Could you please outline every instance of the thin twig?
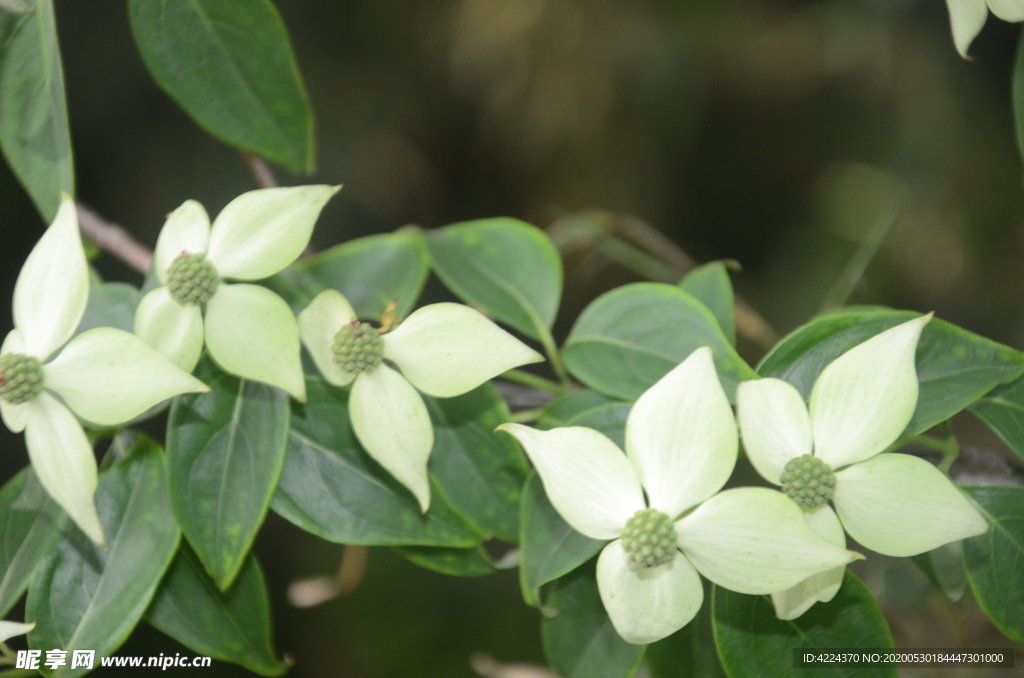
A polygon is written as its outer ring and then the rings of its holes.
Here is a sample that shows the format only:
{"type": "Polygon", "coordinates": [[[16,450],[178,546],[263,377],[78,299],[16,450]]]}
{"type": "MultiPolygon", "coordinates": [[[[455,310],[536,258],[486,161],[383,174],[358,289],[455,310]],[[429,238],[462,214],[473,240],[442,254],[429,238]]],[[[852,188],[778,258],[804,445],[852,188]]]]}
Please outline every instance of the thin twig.
{"type": "Polygon", "coordinates": [[[76,202],[80,230],[102,250],[107,252],[123,262],[136,271],[143,275],[147,274],[152,264],[153,252],[138,242],[122,227],[116,224],[105,220],[92,210],[80,202],[76,202]]]}
{"type": "Polygon", "coordinates": [[[274,188],[280,186],[273,174],[269,166],[263,158],[248,152],[242,150],[242,155],[245,160],[257,183],[262,188],[274,188]]]}

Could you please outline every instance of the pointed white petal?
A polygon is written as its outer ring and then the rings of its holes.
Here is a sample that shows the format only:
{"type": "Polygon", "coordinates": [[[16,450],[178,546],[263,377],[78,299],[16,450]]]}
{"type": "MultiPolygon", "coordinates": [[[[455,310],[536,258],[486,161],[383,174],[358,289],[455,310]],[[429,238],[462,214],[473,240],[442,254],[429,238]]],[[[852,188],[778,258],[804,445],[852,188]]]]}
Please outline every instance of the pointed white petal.
{"type": "Polygon", "coordinates": [[[76,336],[53,362],[44,367],[44,387],[60,395],[69,408],[85,420],[99,425],[112,426],[128,421],[155,405],[169,398],[184,393],[209,391],[208,386],[177,367],[136,336],[113,328],[97,328],[76,336]]]}
{"type": "Polygon", "coordinates": [[[182,370],[191,373],[200,359],[204,338],[202,313],[199,306],[191,304],[182,305],[173,299],[167,287],[160,287],[153,290],[143,297],[137,309],[135,317],[135,334],[182,370]]]}
{"type": "MultiPolygon", "coordinates": [[[[26,404],[14,405],[0,398],[0,416],[8,429],[15,433],[19,433],[24,430],[27,418],[26,404]]],[[[9,353],[25,353],[24,344],[19,332],[15,329],[8,334],[0,348],[0,356],[9,353]]]]}
{"type": "Polygon", "coordinates": [[[287,304],[279,296],[263,287],[242,284],[232,285],[222,283],[207,304],[205,323],[205,337],[208,350],[220,367],[232,374],[281,388],[300,401],[305,402],[305,382],[301,367],[299,333],[295,318],[287,304]]]}
{"type": "Polygon", "coordinates": [[[732,410],[718,379],[709,348],[700,348],[641,396],[628,417],[626,428],[626,449],[652,506],[673,518],[716,493],[725,484],[735,465],[738,447],[738,435],[732,410]]]}
{"type": "Polygon", "coordinates": [[[323,207],[339,188],[325,185],[262,189],[248,192],[232,200],[214,221],[208,256],[222,277],[244,280],[257,280],[272,276],[296,260],[308,243],[315,223],[323,207]]]}
{"type": "Polygon", "coordinates": [[[824,369],[813,388],[809,407],[814,437],[815,455],[835,469],[872,457],[893,443],[905,429],[915,411],[918,395],[918,382],[915,364],[915,354],[921,331],[931,318],[930,314],[892,328],[847,351],[824,369]]]}
{"type": "Polygon", "coordinates": [[[685,626],[697,613],[703,601],[703,587],[696,571],[683,555],[678,552],[671,563],[650,569],[629,565],[621,540],[615,539],[603,549],[597,564],[597,580],[602,601],[617,632],[627,642],[635,644],[648,644],[664,638],[685,626]]]}
{"type": "Polygon", "coordinates": [[[1024,1],[1020,0],[988,0],[988,6],[995,15],[1004,21],[1011,22],[1019,22],[1024,21],[1024,1]]]}
{"type": "Polygon", "coordinates": [[[470,307],[452,303],[439,303],[416,310],[394,331],[385,335],[385,358],[394,361],[407,379],[420,391],[436,397],[451,397],[464,394],[488,380],[510,369],[526,364],[542,361],[543,357],[470,307]]]}
{"type": "MultiPolygon", "coordinates": [[[[841,586],[846,568],[842,566],[813,575],[792,588],[780,593],[771,594],[777,618],[785,620],[796,619],[809,609],[815,602],[829,602],[835,595],[841,586]]],[[[834,511],[827,504],[814,510],[804,512],[804,518],[815,532],[839,548],[845,549],[846,541],[843,528],[834,511]]]]}
{"type": "Polygon", "coordinates": [[[320,372],[329,383],[336,386],[346,386],[354,380],[355,375],[339,366],[335,361],[332,349],[335,335],[346,324],[356,319],[356,315],[345,297],[335,290],[324,290],[297,317],[299,331],[302,341],[320,372]]]}
{"type": "Polygon", "coordinates": [[[988,9],[985,0],[946,0],[950,16],[953,37],[956,48],[963,58],[967,58],[970,45],[983,28],[988,15],[988,9]]]}
{"type": "Polygon", "coordinates": [[[63,193],[61,205],[53,222],[30,254],[21,270],[14,291],[13,307],[15,326],[20,332],[27,353],[44,361],[71,337],[82,318],[88,300],[89,284],[86,259],[80,238],[75,202],[63,193]]]}
{"type": "Polygon", "coordinates": [[[947,477],[931,464],[921,459],[903,454],[886,454],[852,466],[838,473],[833,501],[842,524],[851,537],[869,549],[889,556],[910,556],[934,549],[944,544],[984,533],[988,528],[987,522],[947,477]]]}
{"type": "Polygon", "coordinates": [[[771,483],[779,485],[781,472],[791,459],[812,453],[812,433],[807,407],[800,393],[791,385],[781,380],[768,378],[759,380],[740,382],[737,393],[737,416],[741,435],[748,458],[760,474],[771,483]]]}
{"type": "Polygon", "coordinates": [[[103,531],[96,509],[93,496],[97,487],[98,473],[92,449],[81,426],[69,410],[47,393],[43,393],[29,403],[29,413],[26,431],[26,444],[33,467],[41,483],[51,497],[61,506],[84,533],[95,543],[105,545],[103,531]]]}
{"type": "Polygon", "coordinates": [[[676,523],[680,547],[701,574],[723,587],[745,594],[765,594],[787,590],[813,574],[845,565],[860,556],[836,547],[813,531],[805,520],[799,507],[782,493],[764,488],[741,488],[722,492],[706,502],[676,523]]]}
{"type": "Polygon", "coordinates": [[[430,492],[427,465],[434,441],[433,428],[425,405],[421,397],[402,376],[384,364],[373,370],[360,374],[353,384],[349,401],[349,413],[354,432],[369,455],[379,463],[401,483],[412,492],[419,502],[422,510],[426,512],[430,504],[430,492]]]}
{"type": "Polygon", "coordinates": [[[635,512],[646,508],[640,483],[626,456],[607,437],[589,428],[571,427],[542,431],[518,424],[504,424],[497,429],[511,434],[517,438],[538,471],[549,500],[562,517],[576,530],[595,539],[613,539],[620,535],[627,521],[635,512]]]}
{"type": "Polygon", "coordinates": [[[4,643],[11,638],[26,634],[35,627],[35,623],[21,623],[4,620],[0,620],[0,643],[4,643]]]}
{"type": "Polygon", "coordinates": [[[210,222],[205,208],[195,200],[188,200],[169,215],[159,235],[154,254],[154,271],[161,284],[166,284],[166,274],[174,259],[183,253],[194,254],[207,252],[210,236],[210,222]]]}

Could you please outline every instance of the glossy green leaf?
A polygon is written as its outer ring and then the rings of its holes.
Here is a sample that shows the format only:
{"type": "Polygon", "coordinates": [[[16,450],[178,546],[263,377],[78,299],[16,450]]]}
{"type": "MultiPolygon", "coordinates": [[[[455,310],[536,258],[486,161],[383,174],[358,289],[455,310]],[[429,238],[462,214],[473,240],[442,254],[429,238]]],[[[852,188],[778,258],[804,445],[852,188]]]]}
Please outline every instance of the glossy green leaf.
{"type": "MultiPolygon", "coordinates": [[[[95,497],[99,515],[108,539],[109,550],[96,546],[68,520],[65,525],[63,538],[41,565],[30,586],[25,616],[37,624],[27,638],[31,648],[43,650],[62,649],[70,653],[77,649],[95,650],[98,658],[111,655],[119,648],[140,620],[172,560],[179,542],[179,533],[169,501],[163,455],[158,445],[150,439],[141,438],[127,458],[111,467],[101,475],[95,497]]],[[[84,675],[88,670],[81,667],[72,670],[69,663],[55,670],[42,668],[43,675],[64,678],[84,675]]]]}
{"type": "Polygon", "coordinates": [[[8,163],[28,193],[46,222],[52,221],[58,207],[60,190],[73,196],[75,187],[72,153],[65,98],[65,90],[52,0],[31,0],[32,11],[22,14],[0,13],[0,146],[8,163]]]}
{"type": "Polygon", "coordinates": [[[555,615],[541,621],[541,637],[545,655],[552,668],[565,678],[628,678],[634,675],[642,662],[645,646],[629,644],[618,635],[603,607],[592,567],[579,569],[557,581],[552,588],[547,604],[555,611],[555,615]]]}
{"type": "Polygon", "coordinates": [[[241,665],[263,676],[279,676],[286,672],[287,667],[277,659],[272,647],[271,610],[266,584],[258,563],[252,553],[246,558],[235,582],[227,592],[221,592],[209,577],[195,554],[187,545],[183,545],[158,589],[144,619],[159,630],[199,654],[241,665]]]}
{"type": "Polygon", "coordinates": [[[93,284],[90,289],[87,306],[81,322],[75,332],[76,336],[92,329],[103,327],[112,327],[134,334],[134,320],[136,309],[141,299],[139,289],[127,283],[107,283],[93,284]]]}
{"type": "Polygon", "coordinates": [[[4,618],[27,588],[31,577],[38,565],[56,543],[65,519],[64,513],[48,496],[30,467],[26,467],[0,488],[0,618],[4,618]]]}
{"type": "Polygon", "coordinates": [[[200,365],[200,378],[212,388],[209,393],[180,395],[171,406],[167,433],[168,467],[171,502],[183,532],[218,587],[225,591],[231,585],[243,564],[268,507],[283,466],[289,419],[288,396],[280,389],[227,375],[208,364],[200,365]]]}
{"type": "Polygon", "coordinates": [[[633,403],[613,402],[602,406],[585,411],[571,418],[565,425],[570,426],[578,426],[593,429],[603,434],[615,443],[620,449],[625,450],[625,428],[628,417],[632,409],[633,403]]]}
{"type": "Polygon", "coordinates": [[[517,542],[519,535],[519,502],[522,485],[529,470],[522,452],[511,436],[494,432],[496,427],[510,420],[506,404],[489,382],[472,391],[454,398],[424,398],[434,424],[435,442],[429,462],[429,470],[443,489],[450,504],[485,532],[508,542],[517,542]]]}
{"type": "Polygon", "coordinates": [[[597,554],[606,543],[582,535],[565,522],[548,500],[539,476],[534,471],[524,485],[521,505],[520,564],[520,582],[524,599],[531,606],[540,606],[540,587],[574,570],[597,554]]]}
{"type": "Polygon", "coordinates": [[[468,548],[476,546],[483,538],[477,529],[451,507],[437,483],[432,482],[430,511],[423,515],[414,496],[367,455],[355,438],[348,416],[348,390],[335,388],[316,378],[307,380],[308,403],[303,405],[294,402],[284,467],[272,504],[274,511],[303,529],[329,541],[346,544],[447,546],[468,548]]]}
{"type": "Polygon", "coordinates": [[[957,601],[961,599],[967,585],[966,573],[961,542],[957,541],[942,546],[937,549],[910,557],[911,561],[922,571],[936,589],[952,601],[957,601]]]}
{"type": "Polygon", "coordinates": [[[1020,457],[1024,460],[1024,377],[998,387],[970,405],[970,411],[983,421],[1020,457]]]}
{"type": "Polygon", "coordinates": [[[732,345],[736,343],[734,292],[725,262],[714,261],[695,268],[680,281],[679,286],[707,307],[715,317],[721,329],[732,345]]]}
{"type": "Polygon", "coordinates": [[[395,233],[375,235],[357,239],[333,247],[307,259],[302,259],[264,283],[288,301],[296,312],[301,312],[324,289],[335,289],[345,296],[358,316],[365,320],[377,321],[392,301],[398,301],[396,311],[399,316],[406,316],[414,309],[429,273],[430,260],[421,233],[416,230],[403,230],[395,233]]]}
{"type": "Polygon", "coordinates": [[[498,571],[482,546],[467,549],[423,546],[401,546],[394,549],[407,559],[421,567],[451,576],[459,576],[472,577],[489,575],[498,571]]]}
{"type": "Polygon", "coordinates": [[[637,283],[620,287],[603,295],[590,304],[579,317],[565,344],[563,355],[569,371],[590,388],[624,400],[634,400],[698,348],[711,346],[720,379],[730,401],[734,400],[738,381],[755,378],[755,373],[738,355],[711,312],[690,294],[675,286],[657,283],[637,283]]]}
{"type": "Polygon", "coordinates": [[[458,223],[427,232],[427,240],[435,271],[448,288],[463,300],[536,340],[547,335],[557,313],[562,289],[562,264],[556,248],[541,230],[515,219],[503,217],[458,223]]]}
{"type": "MultiPolygon", "coordinates": [[[[981,337],[939,319],[932,319],[923,330],[917,350],[917,367],[920,389],[916,412],[903,435],[914,435],[948,419],[999,384],[1013,380],[1024,372],[1024,356],[1010,348],[981,337]]],[[[758,367],[758,372],[763,376],[780,378],[793,384],[807,399],[818,376],[826,366],[846,351],[883,331],[919,316],[920,314],[877,307],[852,307],[822,316],[799,328],[783,339],[758,367]]]]}
{"type": "Polygon", "coordinates": [[[711,651],[714,644],[711,607],[707,602],[711,600],[711,585],[704,580],[705,602],[694,619],[680,630],[668,637],[649,645],[645,657],[652,678],[725,678],[726,674],[716,653],[711,651]]]}
{"type": "Polygon", "coordinates": [[[977,486],[963,488],[974,500],[992,526],[987,533],[962,541],[968,580],[981,607],[1000,630],[1009,638],[1024,644],[1024,548],[1024,487],[1008,486],[977,486]]]}
{"type": "Polygon", "coordinates": [[[566,426],[569,420],[584,412],[618,401],[592,390],[581,389],[560,397],[545,407],[537,423],[536,428],[543,430],[566,426]]]}
{"type": "Polygon", "coordinates": [[[313,118],[287,31],[274,5],[268,0],[251,0],[241,3],[230,0],[129,0],[131,27],[144,62],[159,86],[205,130],[227,143],[277,162],[294,172],[310,172],[314,166],[313,118]]]}
{"type": "MultiPolygon", "coordinates": [[[[816,604],[796,620],[777,620],[770,596],[752,596],[736,593],[715,585],[712,598],[714,634],[720,660],[730,676],[764,675],[832,678],[838,674],[835,666],[794,667],[794,649],[817,651],[841,648],[893,649],[893,640],[885,620],[872,595],[856,576],[847,571],[841,588],[831,602],[816,604]]],[[[895,677],[899,674],[895,665],[844,667],[839,675],[863,677],[895,677]]]]}

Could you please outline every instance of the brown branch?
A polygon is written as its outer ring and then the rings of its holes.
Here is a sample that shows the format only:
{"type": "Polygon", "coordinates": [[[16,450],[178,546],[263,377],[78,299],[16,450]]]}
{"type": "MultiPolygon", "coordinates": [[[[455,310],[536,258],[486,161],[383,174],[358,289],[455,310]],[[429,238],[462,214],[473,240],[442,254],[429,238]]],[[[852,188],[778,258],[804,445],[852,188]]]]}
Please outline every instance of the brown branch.
{"type": "Polygon", "coordinates": [[[80,202],[76,202],[79,225],[81,232],[91,240],[102,250],[107,252],[141,274],[146,275],[151,267],[153,256],[152,252],[133,238],[123,227],[105,220],[92,210],[80,202]]]}
{"type": "Polygon", "coordinates": [[[274,188],[279,186],[279,185],[269,166],[263,158],[248,152],[242,150],[242,155],[245,160],[257,183],[262,188],[274,188]]]}

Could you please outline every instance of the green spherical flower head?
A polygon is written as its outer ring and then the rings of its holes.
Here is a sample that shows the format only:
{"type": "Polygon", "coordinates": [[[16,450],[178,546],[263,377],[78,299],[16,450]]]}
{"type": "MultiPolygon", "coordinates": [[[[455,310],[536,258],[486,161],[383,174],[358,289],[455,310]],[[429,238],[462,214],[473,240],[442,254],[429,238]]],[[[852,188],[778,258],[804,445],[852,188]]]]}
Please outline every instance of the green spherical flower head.
{"type": "Polygon", "coordinates": [[[19,405],[30,401],[40,394],[43,389],[43,372],[40,362],[37,358],[23,354],[9,353],[0,358],[0,397],[14,405],[19,405]]]}
{"type": "Polygon", "coordinates": [[[780,477],[782,491],[802,507],[809,509],[825,504],[833,498],[836,482],[836,478],[830,467],[823,461],[811,455],[804,455],[788,461],[780,477]]]}
{"type": "Polygon", "coordinates": [[[358,374],[376,368],[381,364],[384,347],[384,340],[380,333],[369,324],[353,321],[340,329],[335,335],[332,350],[335,362],[344,369],[353,374],[358,374]]]}
{"type": "Polygon", "coordinates": [[[200,253],[193,254],[183,253],[174,259],[167,273],[167,286],[174,299],[183,304],[204,304],[211,298],[216,291],[219,284],[219,278],[216,270],[212,264],[205,259],[205,255],[200,253]]]}
{"type": "Polygon", "coordinates": [[[672,521],[666,514],[652,508],[638,511],[627,521],[621,539],[629,561],[641,567],[652,568],[672,562],[677,550],[677,535],[672,521]]]}

